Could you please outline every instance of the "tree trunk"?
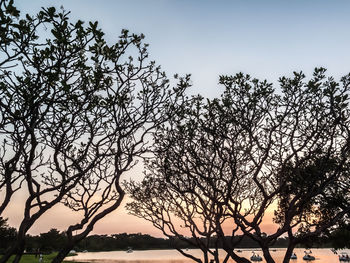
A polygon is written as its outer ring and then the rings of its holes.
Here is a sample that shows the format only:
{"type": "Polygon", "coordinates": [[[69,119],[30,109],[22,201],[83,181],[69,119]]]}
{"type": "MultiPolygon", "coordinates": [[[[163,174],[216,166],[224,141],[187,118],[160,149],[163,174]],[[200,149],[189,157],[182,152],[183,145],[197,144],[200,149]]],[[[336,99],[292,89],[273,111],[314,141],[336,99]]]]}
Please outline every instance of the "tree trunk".
{"type": "Polygon", "coordinates": [[[209,261],[208,254],[205,250],[203,254],[204,256],[204,263],[209,263],[209,261]]]}
{"type": "Polygon", "coordinates": [[[13,263],[19,263],[24,251],[24,247],[20,249],[22,251],[18,251],[13,261],[13,263]]]}
{"type": "Polygon", "coordinates": [[[229,257],[234,259],[233,260],[238,263],[251,263],[247,258],[241,257],[236,254],[233,250],[234,249],[231,245],[226,239],[223,232],[221,230],[220,235],[220,237],[222,241],[222,244],[224,251],[230,256],[225,258],[224,262],[227,262],[229,257]]]}
{"type": "Polygon", "coordinates": [[[286,251],[283,261],[283,263],[289,263],[291,256],[295,247],[295,245],[293,244],[289,244],[286,251]]]}
{"type": "Polygon", "coordinates": [[[230,257],[228,254],[225,256],[225,260],[224,258],[223,263],[227,263],[230,257]]]}
{"type": "Polygon", "coordinates": [[[13,261],[13,263],[18,263],[22,256],[25,248],[25,237],[28,230],[40,216],[43,212],[38,212],[34,215],[30,217],[29,214],[28,209],[29,205],[27,203],[29,202],[27,199],[26,205],[25,212],[25,216],[20,225],[19,230],[18,228],[17,238],[15,242],[11,247],[3,256],[0,260],[0,263],[4,263],[8,262],[10,257],[15,254],[17,255],[13,261]]]}
{"type": "Polygon", "coordinates": [[[51,262],[52,263],[61,263],[64,259],[74,247],[74,244],[70,243],[72,244],[66,244],[66,246],[62,249],[61,249],[57,255],[51,262]]]}
{"type": "Polygon", "coordinates": [[[24,252],[25,246],[25,239],[23,238],[17,251],[15,258],[14,257],[13,263],[19,263],[22,256],[24,252]]]}
{"type": "Polygon", "coordinates": [[[220,263],[218,249],[216,249],[214,255],[214,260],[216,263],[220,263]]]}
{"type": "Polygon", "coordinates": [[[1,257],[0,262],[0,263],[4,263],[9,262],[10,257],[15,254],[17,255],[13,261],[15,263],[15,262],[18,263],[22,255],[24,250],[25,242],[24,237],[20,237],[22,236],[18,237],[16,243],[1,257]]]}
{"type": "Polygon", "coordinates": [[[8,262],[9,258],[16,253],[17,247],[18,246],[12,246],[9,250],[8,249],[2,257],[1,256],[0,263],[4,263],[8,262]]]}
{"type": "Polygon", "coordinates": [[[6,189],[7,192],[6,192],[4,200],[1,205],[0,208],[0,215],[1,215],[7,206],[10,201],[12,195],[12,190],[10,186],[7,186],[7,188],[11,189],[9,190],[6,189]],[[11,193],[7,193],[10,191],[11,193]]]}
{"type": "Polygon", "coordinates": [[[262,247],[263,254],[265,259],[267,263],[275,263],[275,262],[271,255],[269,251],[269,248],[267,247],[262,247]]]}

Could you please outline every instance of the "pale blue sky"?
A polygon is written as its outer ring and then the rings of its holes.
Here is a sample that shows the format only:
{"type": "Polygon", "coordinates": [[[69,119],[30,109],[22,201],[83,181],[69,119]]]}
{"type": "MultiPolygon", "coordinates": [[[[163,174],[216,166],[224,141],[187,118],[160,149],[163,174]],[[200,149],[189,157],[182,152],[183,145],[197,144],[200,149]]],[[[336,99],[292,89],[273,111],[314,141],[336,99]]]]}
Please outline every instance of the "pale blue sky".
{"type": "Polygon", "coordinates": [[[191,92],[211,96],[219,94],[217,82],[219,74],[234,74],[240,71],[275,82],[279,76],[301,70],[310,73],[315,66],[323,66],[329,69],[329,73],[338,78],[350,71],[350,1],[296,0],[297,1],[225,0],[210,1],[206,0],[94,0],[36,0],[31,1],[21,0],[16,3],[24,13],[38,11],[41,6],[64,6],[66,10],[71,10],[73,19],[98,20],[109,39],[116,39],[121,29],[126,28],[135,33],[145,33],[146,42],[150,44],[150,56],[160,64],[169,75],[176,73],[192,73],[194,85],[191,92]]]}

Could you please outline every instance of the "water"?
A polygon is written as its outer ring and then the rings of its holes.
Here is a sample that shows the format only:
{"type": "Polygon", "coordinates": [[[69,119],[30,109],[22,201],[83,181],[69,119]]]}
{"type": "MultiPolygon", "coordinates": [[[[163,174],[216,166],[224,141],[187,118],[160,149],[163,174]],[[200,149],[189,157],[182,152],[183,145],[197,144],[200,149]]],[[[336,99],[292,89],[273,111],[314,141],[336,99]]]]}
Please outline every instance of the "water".
{"type": "MultiPolygon", "coordinates": [[[[103,263],[149,263],[153,262],[162,263],[192,263],[195,261],[188,259],[175,250],[145,250],[143,251],[133,251],[133,253],[126,253],[126,251],[95,252],[78,253],[77,256],[65,258],[67,260],[84,262],[103,263]]],[[[310,263],[339,263],[338,256],[334,254],[330,249],[312,249],[312,255],[315,256],[316,260],[310,263]]],[[[271,251],[271,254],[277,263],[282,262],[285,251],[285,249],[276,249],[276,251],[271,251]]],[[[289,261],[292,263],[309,263],[301,258],[304,256],[304,249],[295,249],[294,251],[297,255],[298,259],[289,261]]],[[[242,252],[237,255],[244,256],[249,259],[252,254],[252,249],[242,249],[242,252]]],[[[201,252],[197,249],[190,249],[185,252],[201,257],[201,252]]],[[[255,252],[261,256],[262,256],[262,252],[256,249],[255,252]]],[[[225,256],[224,251],[219,251],[219,255],[225,256]]],[[[343,250],[341,251],[350,254],[350,250],[343,250]]],[[[261,263],[265,263],[264,259],[261,263]]],[[[234,262],[233,260],[228,262],[234,262]]]]}

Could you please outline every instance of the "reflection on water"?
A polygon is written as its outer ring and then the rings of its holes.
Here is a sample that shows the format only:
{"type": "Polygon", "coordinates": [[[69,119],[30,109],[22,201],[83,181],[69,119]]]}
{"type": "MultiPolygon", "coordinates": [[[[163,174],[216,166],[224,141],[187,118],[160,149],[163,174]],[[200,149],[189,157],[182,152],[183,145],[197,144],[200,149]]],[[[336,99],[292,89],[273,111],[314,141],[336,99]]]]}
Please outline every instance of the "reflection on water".
{"type": "MultiPolygon", "coordinates": [[[[124,251],[98,252],[79,253],[77,256],[65,258],[67,260],[84,262],[105,263],[149,263],[153,262],[172,263],[190,263],[195,261],[186,258],[175,250],[147,250],[143,251],[135,251],[132,253],[127,253],[124,251]]],[[[316,260],[310,262],[319,263],[339,263],[338,256],[333,253],[330,249],[312,249],[312,255],[316,257],[316,260]]],[[[271,253],[276,262],[282,262],[285,251],[285,249],[276,249],[276,251],[272,251],[271,253]]],[[[297,255],[298,259],[289,261],[292,263],[309,263],[301,258],[304,256],[304,249],[295,249],[294,251],[297,255]]],[[[244,256],[249,259],[252,254],[253,249],[242,249],[242,252],[238,253],[240,256],[244,256]]],[[[194,255],[201,258],[201,252],[197,249],[191,249],[186,252],[194,255]]],[[[258,254],[262,256],[262,252],[257,249],[253,250],[258,254]]],[[[224,251],[219,251],[219,255],[225,256],[224,251]]],[[[350,253],[350,250],[344,250],[345,252],[350,253]]],[[[228,262],[234,262],[233,260],[228,262]]],[[[262,262],[265,263],[264,259],[262,262]]]]}

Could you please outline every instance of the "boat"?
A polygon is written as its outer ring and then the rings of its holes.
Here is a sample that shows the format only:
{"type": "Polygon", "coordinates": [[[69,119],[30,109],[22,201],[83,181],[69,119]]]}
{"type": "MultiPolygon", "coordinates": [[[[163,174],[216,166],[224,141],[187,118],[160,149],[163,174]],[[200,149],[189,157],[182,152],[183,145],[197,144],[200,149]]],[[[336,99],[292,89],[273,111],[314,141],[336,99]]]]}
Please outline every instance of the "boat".
{"type": "Polygon", "coordinates": [[[311,255],[312,253],[312,251],[310,250],[306,251],[308,250],[304,251],[305,255],[303,256],[303,260],[311,261],[316,259],[315,258],[315,257],[311,255]]]}
{"type": "Polygon", "coordinates": [[[128,253],[133,253],[133,251],[131,247],[128,247],[127,251],[125,252],[128,253]]]}
{"type": "Polygon", "coordinates": [[[256,254],[255,253],[254,251],[252,252],[253,254],[250,258],[251,261],[262,261],[262,257],[260,255],[256,254]]]}
{"type": "Polygon", "coordinates": [[[291,259],[297,259],[297,255],[293,252],[290,258],[291,259]]]}
{"type": "Polygon", "coordinates": [[[339,256],[339,261],[346,262],[350,262],[350,258],[348,254],[345,252],[341,252],[339,256]]]}

